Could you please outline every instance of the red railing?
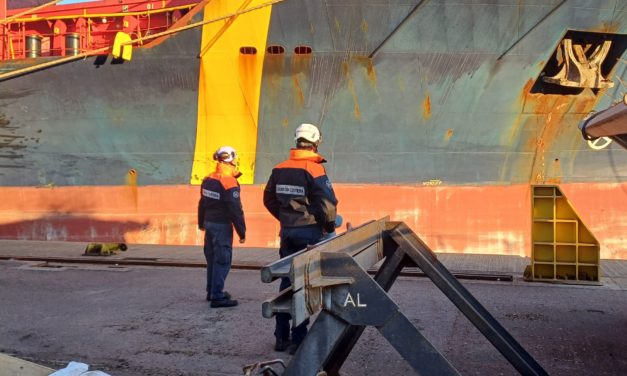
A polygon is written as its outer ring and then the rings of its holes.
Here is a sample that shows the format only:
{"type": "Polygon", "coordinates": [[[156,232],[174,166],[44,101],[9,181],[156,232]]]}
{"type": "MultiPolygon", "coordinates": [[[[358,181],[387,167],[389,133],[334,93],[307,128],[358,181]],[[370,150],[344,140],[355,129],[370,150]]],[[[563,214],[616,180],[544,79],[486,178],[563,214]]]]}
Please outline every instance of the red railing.
{"type": "Polygon", "coordinates": [[[0,60],[10,60],[56,56],[69,56],[112,45],[116,34],[123,31],[134,39],[166,30],[196,4],[198,0],[142,1],[129,1],[107,0],[87,3],[50,6],[33,14],[27,14],[11,20],[11,15],[21,13],[23,9],[10,10],[7,15],[10,21],[0,24],[0,60]]]}

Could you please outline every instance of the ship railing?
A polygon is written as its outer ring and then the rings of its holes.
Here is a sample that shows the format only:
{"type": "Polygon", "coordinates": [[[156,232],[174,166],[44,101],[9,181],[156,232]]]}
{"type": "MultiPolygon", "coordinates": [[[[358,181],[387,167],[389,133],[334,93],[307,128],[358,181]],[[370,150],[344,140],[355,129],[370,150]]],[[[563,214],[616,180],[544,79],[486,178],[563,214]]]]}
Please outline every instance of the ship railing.
{"type": "Polygon", "coordinates": [[[134,39],[138,39],[167,30],[195,4],[165,9],[156,9],[133,15],[136,19],[138,26],[130,30],[123,28],[125,17],[129,17],[131,13],[121,13],[101,14],[87,17],[83,14],[56,16],[12,19],[3,23],[0,28],[0,60],[15,60],[29,58],[61,56],[72,56],[85,52],[111,46],[118,32],[126,30],[134,39]],[[60,34],[53,23],[63,21],[67,31],[60,34]],[[75,26],[80,18],[86,26],[81,27],[75,26]]]}

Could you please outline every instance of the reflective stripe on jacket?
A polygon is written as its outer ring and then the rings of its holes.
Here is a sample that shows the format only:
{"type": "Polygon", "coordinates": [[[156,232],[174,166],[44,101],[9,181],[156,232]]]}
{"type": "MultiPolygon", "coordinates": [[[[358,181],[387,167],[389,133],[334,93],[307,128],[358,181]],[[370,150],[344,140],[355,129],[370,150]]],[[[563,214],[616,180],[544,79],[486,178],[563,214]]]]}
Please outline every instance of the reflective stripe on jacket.
{"type": "Polygon", "coordinates": [[[294,227],[316,225],[320,225],[328,232],[333,232],[335,228],[336,211],[337,201],[331,184],[322,165],[326,160],[318,154],[310,150],[302,149],[291,149],[290,158],[274,167],[264,191],[264,205],[272,215],[280,221],[282,227],[294,227]]]}
{"type": "Polygon", "coordinates": [[[245,223],[243,210],[240,197],[240,187],[236,177],[237,171],[233,165],[226,163],[217,163],[215,171],[207,176],[201,184],[200,199],[198,207],[198,226],[202,227],[205,221],[220,223],[232,223],[237,233],[240,238],[245,238],[246,227],[245,223]]]}

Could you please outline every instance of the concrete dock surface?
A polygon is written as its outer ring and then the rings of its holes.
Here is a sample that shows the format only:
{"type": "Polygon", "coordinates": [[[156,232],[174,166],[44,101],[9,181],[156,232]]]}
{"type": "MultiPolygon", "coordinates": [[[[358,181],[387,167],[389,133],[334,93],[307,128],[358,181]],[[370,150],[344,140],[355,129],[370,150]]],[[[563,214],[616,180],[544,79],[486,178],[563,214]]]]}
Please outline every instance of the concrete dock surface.
{"type": "MultiPolygon", "coordinates": [[[[233,268],[227,280],[227,289],[240,304],[233,308],[211,309],[205,299],[204,258],[201,247],[130,245],[128,251],[109,257],[82,256],[87,243],[18,241],[0,240],[0,352],[57,369],[63,368],[69,361],[81,361],[112,375],[242,375],[243,365],[278,358],[289,361],[290,355],[273,351],[274,320],[261,317],[261,303],[277,294],[278,282],[262,284],[257,268],[277,259],[277,249],[235,248],[233,268]]],[[[565,285],[522,281],[522,273],[529,259],[515,256],[437,254],[438,258],[452,271],[511,275],[513,279],[505,281],[461,280],[464,285],[551,375],[591,374],[598,375],[625,375],[627,369],[627,260],[602,260],[602,286],[565,285]]],[[[513,375],[518,374],[483,336],[426,277],[400,277],[389,293],[405,315],[463,375],[513,375]]],[[[410,375],[416,374],[374,328],[367,328],[342,369],[342,375],[410,375]]]]}
{"type": "MultiPolygon", "coordinates": [[[[128,250],[112,256],[83,256],[87,243],[82,242],[0,240],[0,259],[15,259],[27,261],[54,261],[58,262],[135,265],[206,267],[202,246],[184,246],[133,244],[128,244],[128,250]]],[[[503,274],[516,278],[522,278],[525,267],[531,263],[529,257],[505,255],[444,253],[436,253],[440,261],[453,273],[473,273],[489,275],[503,274]]],[[[235,247],[233,251],[232,268],[237,269],[258,269],[278,259],[278,250],[274,248],[257,248],[235,247]]],[[[627,260],[601,260],[601,282],[604,288],[627,290],[627,260]]]]}

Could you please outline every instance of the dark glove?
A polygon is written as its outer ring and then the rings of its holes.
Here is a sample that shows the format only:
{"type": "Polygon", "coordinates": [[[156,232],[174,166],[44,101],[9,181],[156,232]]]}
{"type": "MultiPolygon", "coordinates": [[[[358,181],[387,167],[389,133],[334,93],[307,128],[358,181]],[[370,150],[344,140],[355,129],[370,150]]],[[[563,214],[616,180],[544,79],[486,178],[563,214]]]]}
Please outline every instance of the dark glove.
{"type": "Polygon", "coordinates": [[[323,228],[327,233],[331,233],[335,231],[335,222],[326,222],[323,228]]]}

